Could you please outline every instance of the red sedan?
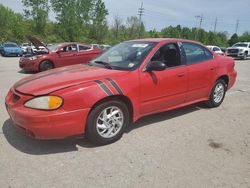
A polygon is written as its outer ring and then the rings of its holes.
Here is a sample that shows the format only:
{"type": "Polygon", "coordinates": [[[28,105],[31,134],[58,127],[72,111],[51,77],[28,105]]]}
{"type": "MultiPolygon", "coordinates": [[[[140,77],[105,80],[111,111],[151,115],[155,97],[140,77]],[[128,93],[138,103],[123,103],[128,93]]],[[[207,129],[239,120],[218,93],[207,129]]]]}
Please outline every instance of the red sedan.
{"type": "Polygon", "coordinates": [[[46,47],[45,51],[38,52],[37,54],[27,55],[21,58],[20,57],[19,66],[20,68],[29,71],[37,71],[35,72],[48,70],[54,68],[72,65],[77,64],[85,63],[90,61],[98,56],[102,53],[102,50],[98,48],[94,48],[91,46],[85,44],[77,43],[64,43],[48,46],[46,46],[41,42],[37,39],[32,37],[33,38],[29,38],[30,40],[38,50],[42,46],[46,47]]]}
{"type": "Polygon", "coordinates": [[[223,101],[226,91],[234,85],[237,73],[234,68],[235,64],[233,58],[217,55],[200,44],[192,41],[176,39],[144,39],[125,42],[119,44],[89,63],[56,69],[37,74],[23,79],[16,83],[10,90],[6,98],[6,106],[9,114],[14,123],[32,137],[40,139],[55,139],[84,134],[92,141],[98,144],[109,144],[119,139],[128,125],[144,116],[177,108],[203,101],[210,107],[218,107],[223,101]]]}

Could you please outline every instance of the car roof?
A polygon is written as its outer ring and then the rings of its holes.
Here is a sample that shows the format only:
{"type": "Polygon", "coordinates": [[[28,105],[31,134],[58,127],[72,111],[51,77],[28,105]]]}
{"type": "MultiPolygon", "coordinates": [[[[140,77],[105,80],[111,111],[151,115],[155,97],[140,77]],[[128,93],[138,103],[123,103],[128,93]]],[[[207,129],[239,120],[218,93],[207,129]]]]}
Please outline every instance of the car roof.
{"type": "Polygon", "coordinates": [[[238,42],[235,44],[249,44],[250,42],[238,42]]]}
{"type": "Polygon", "coordinates": [[[158,42],[156,43],[165,42],[190,42],[198,44],[202,44],[200,42],[191,40],[184,39],[174,38],[146,38],[144,39],[139,39],[129,40],[131,41],[146,42],[158,42]]]}
{"type": "Polygon", "coordinates": [[[6,42],[2,44],[13,44],[17,45],[17,43],[11,42],[6,42]]]}
{"type": "Polygon", "coordinates": [[[207,47],[211,48],[215,47],[220,48],[220,47],[212,45],[207,45],[207,47]]]}
{"type": "Polygon", "coordinates": [[[87,45],[87,44],[75,42],[63,42],[65,43],[59,43],[58,45],[62,46],[71,45],[75,45],[73,44],[78,45],[76,44],[81,45],[87,45]]]}

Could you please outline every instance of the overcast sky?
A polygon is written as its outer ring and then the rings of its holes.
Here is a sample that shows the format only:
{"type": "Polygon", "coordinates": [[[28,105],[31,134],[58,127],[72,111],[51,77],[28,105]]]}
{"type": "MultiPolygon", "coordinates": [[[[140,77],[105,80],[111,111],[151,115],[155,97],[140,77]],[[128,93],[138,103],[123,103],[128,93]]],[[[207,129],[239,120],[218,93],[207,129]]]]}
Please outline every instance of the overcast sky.
{"type": "MultiPolygon", "coordinates": [[[[124,23],[127,16],[134,16],[138,14],[138,9],[143,1],[144,4],[145,12],[142,18],[145,23],[147,30],[154,29],[160,30],[165,27],[170,25],[174,25],[174,26],[179,24],[183,26],[193,27],[198,26],[199,23],[195,17],[197,15],[203,15],[202,28],[213,31],[216,18],[218,18],[217,27],[216,31],[227,31],[230,35],[234,33],[236,29],[236,25],[237,19],[239,20],[238,35],[246,31],[250,31],[250,0],[104,0],[106,6],[109,11],[109,15],[108,19],[111,25],[112,23],[112,18],[116,15],[118,15],[124,19],[124,23]]],[[[17,12],[23,12],[23,7],[20,0],[0,0],[3,5],[7,6],[17,12]]],[[[54,18],[53,14],[50,14],[51,19],[55,19],[54,18]]]]}

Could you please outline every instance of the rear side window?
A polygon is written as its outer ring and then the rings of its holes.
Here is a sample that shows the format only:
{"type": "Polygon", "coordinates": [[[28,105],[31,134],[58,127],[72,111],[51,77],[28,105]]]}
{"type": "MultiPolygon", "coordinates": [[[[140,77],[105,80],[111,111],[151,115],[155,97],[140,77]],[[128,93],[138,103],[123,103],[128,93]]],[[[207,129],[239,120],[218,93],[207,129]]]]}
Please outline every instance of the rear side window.
{"type": "Polygon", "coordinates": [[[86,51],[91,50],[91,47],[89,46],[79,45],[79,51],[86,51]]]}
{"type": "Polygon", "coordinates": [[[185,42],[183,44],[184,52],[185,50],[187,64],[193,64],[198,63],[212,59],[213,59],[213,55],[212,54],[209,50],[204,47],[201,46],[197,44],[185,42]]]}

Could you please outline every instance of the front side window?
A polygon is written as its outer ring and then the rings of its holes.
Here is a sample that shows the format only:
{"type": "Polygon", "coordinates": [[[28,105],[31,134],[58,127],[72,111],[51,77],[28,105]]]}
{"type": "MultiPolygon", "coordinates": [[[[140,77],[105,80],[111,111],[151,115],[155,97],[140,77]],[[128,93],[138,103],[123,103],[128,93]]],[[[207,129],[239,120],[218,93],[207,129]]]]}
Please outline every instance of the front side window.
{"type": "Polygon", "coordinates": [[[148,54],[153,48],[157,43],[155,42],[132,41],[131,41],[127,42],[124,42],[117,45],[112,48],[97,58],[90,62],[90,65],[96,66],[100,66],[118,70],[133,70],[137,68],[144,60],[148,54]]]}
{"type": "Polygon", "coordinates": [[[154,55],[151,60],[152,61],[159,61],[163,62],[166,66],[167,67],[173,67],[181,65],[181,59],[178,45],[176,44],[178,43],[170,43],[161,47],[154,55]]]}
{"type": "Polygon", "coordinates": [[[205,61],[212,59],[213,59],[213,56],[211,52],[205,48],[200,45],[192,43],[184,42],[183,44],[184,52],[185,50],[187,64],[193,64],[205,61]]]}
{"type": "Polygon", "coordinates": [[[76,52],[77,50],[77,46],[75,45],[69,45],[67,46],[66,46],[62,48],[61,49],[62,52],[76,52]]]}

